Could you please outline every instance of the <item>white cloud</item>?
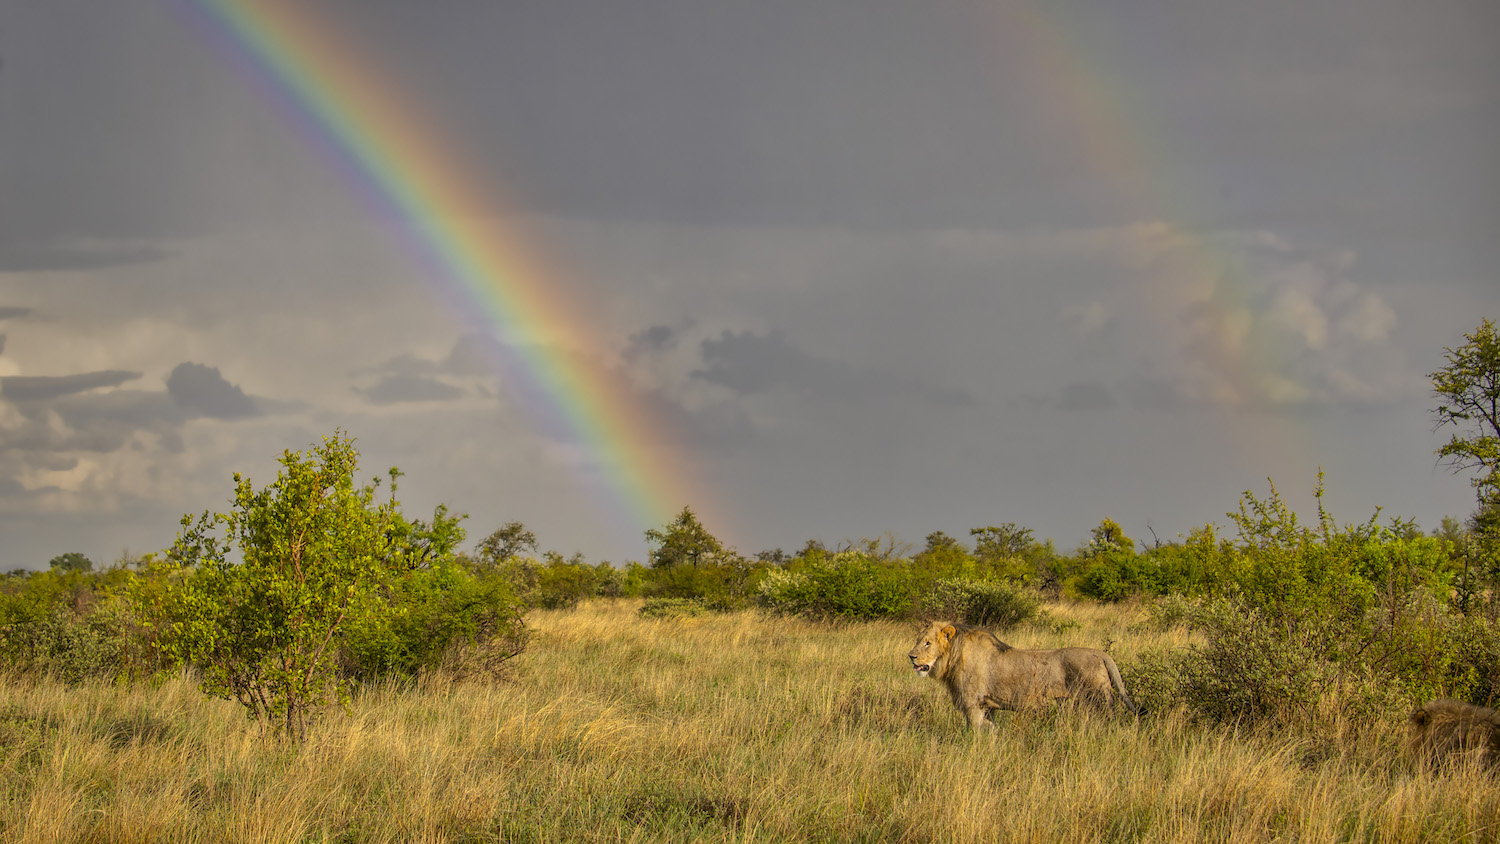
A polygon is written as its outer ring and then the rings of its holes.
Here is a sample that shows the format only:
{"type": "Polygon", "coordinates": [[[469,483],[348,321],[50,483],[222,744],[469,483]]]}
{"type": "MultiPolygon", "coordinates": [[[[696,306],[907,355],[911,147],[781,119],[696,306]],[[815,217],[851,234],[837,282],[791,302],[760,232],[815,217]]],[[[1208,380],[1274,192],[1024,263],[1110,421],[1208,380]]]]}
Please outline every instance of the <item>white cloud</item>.
{"type": "Polygon", "coordinates": [[[1114,314],[1111,308],[1098,299],[1093,299],[1082,305],[1068,305],[1063,310],[1063,318],[1075,335],[1081,339],[1087,339],[1097,336],[1107,329],[1113,321],[1114,314]]]}
{"type": "Polygon", "coordinates": [[[1327,341],[1328,329],[1328,319],[1322,308],[1307,290],[1295,288],[1283,288],[1273,292],[1268,316],[1278,326],[1300,337],[1310,350],[1321,350],[1327,341]]]}
{"type": "Polygon", "coordinates": [[[1396,323],[1396,312],[1376,294],[1366,292],[1361,295],[1352,307],[1345,311],[1338,319],[1337,328],[1341,334],[1366,343],[1383,343],[1389,338],[1396,323]]]}
{"type": "Polygon", "coordinates": [[[1165,350],[1183,397],[1211,405],[1270,408],[1315,405],[1392,403],[1412,398],[1412,380],[1404,353],[1392,340],[1398,314],[1376,291],[1361,287],[1354,277],[1355,256],[1347,250],[1310,250],[1282,235],[1256,231],[1156,239],[1163,249],[1154,265],[1159,274],[1154,282],[1172,304],[1171,347],[1165,350]]]}

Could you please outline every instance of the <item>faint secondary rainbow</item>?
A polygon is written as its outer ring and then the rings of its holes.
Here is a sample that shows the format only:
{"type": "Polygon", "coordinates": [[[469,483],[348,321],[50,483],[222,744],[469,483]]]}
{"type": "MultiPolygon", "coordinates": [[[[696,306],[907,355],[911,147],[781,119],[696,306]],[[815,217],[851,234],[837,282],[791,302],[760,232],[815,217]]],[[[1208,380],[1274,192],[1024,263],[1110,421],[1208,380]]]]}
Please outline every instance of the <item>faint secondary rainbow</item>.
{"type": "Polygon", "coordinates": [[[712,511],[662,434],[669,429],[616,373],[615,378],[590,350],[598,336],[566,298],[556,273],[538,261],[492,199],[478,187],[477,173],[408,98],[346,39],[295,0],[188,0],[188,4],[236,55],[230,56],[270,83],[275,93],[311,126],[376,200],[398,215],[449,295],[478,308],[487,329],[513,352],[504,363],[507,374],[523,379],[530,394],[545,396],[549,421],[564,425],[565,439],[583,448],[598,472],[588,485],[597,496],[601,480],[605,501],[637,531],[662,524],[683,506],[712,511]]]}
{"type": "MultiPolygon", "coordinates": [[[[1085,165],[1107,183],[1143,217],[1143,234],[1173,243],[1176,262],[1167,273],[1179,281],[1193,282],[1215,293],[1206,303],[1225,328],[1247,328],[1242,336],[1228,330],[1213,352],[1224,381],[1213,386],[1220,392],[1207,398],[1225,410],[1226,446],[1251,457],[1280,456],[1282,468],[1312,472],[1306,456],[1311,433],[1284,414],[1244,414],[1257,398],[1275,395],[1281,351],[1246,321],[1251,287],[1241,260],[1223,243],[1227,233],[1203,229],[1205,191],[1193,190],[1181,168],[1172,166],[1168,139],[1162,137],[1147,105],[1134,97],[1123,74],[1078,35],[1085,29],[1067,18],[1064,9],[1045,0],[1010,0],[989,7],[989,22],[997,39],[1019,54],[1023,65],[1030,70],[1032,91],[1053,118],[1068,128],[1085,165]]],[[[1157,311],[1166,319],[1179,315],[1181,287],[1159,281],[1147,294],[1158,301],[1157,311]]]]}

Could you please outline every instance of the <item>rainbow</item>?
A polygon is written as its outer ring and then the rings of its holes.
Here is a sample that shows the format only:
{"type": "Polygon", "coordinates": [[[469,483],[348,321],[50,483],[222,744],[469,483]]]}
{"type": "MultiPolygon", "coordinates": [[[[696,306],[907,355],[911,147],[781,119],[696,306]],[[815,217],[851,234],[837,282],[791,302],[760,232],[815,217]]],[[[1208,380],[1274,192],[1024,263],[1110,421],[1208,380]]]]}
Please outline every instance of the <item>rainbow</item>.
{"type": "Polygon", "coordinates": [[[503,370],[521,380],[521,395],[545,397],[545,419],[553,434],[587,453],[586,485],[639,540],[643,528],[660,526],[687,504],[704,516],[709,504],[661,433],[671,429],[596,352],[597,336],[581,309],[567,299],[563,280],[527,247],[523,232],[478,185],[477,172],[402,90],[349,42],[295,0],[188,0],[187,7],[237,63],[263,80],[294,119],[309,126],[354,178],[358,187],[399,217],[445,294],[457,298],[508,351],[503,370]]]}

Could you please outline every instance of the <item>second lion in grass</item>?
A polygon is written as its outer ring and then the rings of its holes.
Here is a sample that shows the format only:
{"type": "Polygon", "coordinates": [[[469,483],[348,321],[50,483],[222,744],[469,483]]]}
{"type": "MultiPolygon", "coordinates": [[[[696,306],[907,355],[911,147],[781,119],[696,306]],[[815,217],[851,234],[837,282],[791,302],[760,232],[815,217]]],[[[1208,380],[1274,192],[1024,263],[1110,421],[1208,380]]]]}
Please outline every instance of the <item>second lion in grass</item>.
{"type": "Polygon", "coordinates": [[[932,623],[920,636],[908,656],[915,670],[946,685],[955,706],[975,730],[990,726],[986,716],[994,709],[1014,710],[1035,707],[1063,699],[1075,699],[1106,708],[1113,706],[1116,691],[1127,709],[1140,715],[1141,711],[1128,696],[1115,661],[1100,649],[1073,647],[1050,650],[1029,650],[1014,648],[984,629],[940,621],[932,623]]]}
{"type": "Polygon", "coordinates": [[[1409,718],[1411,729],[1409,748],[1417,758],[1438,767],[1468,758],[1482,766],[1500,773],[1500,711],[1450,699],[1439,699],[1427,703],[1412,712],[1409,718]]]}

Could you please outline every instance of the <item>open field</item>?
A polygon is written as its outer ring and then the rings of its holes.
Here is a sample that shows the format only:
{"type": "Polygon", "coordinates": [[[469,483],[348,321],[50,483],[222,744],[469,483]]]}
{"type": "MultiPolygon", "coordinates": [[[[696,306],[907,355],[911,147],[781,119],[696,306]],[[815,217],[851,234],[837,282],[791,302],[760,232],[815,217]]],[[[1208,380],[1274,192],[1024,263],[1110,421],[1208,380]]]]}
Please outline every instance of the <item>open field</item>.
{"type": "MultiPolygon", "coordinates": [[[[833,627],[745,614],[656,621],[637,618],[638,601],[619,601],[530,614],[538,635],[509,683],[457,685],[433,680],[416,689],[381,688],[356,696],[348,716],[333,712],[298,750],[262,736],[231,703],[205,699],[185,680],[154,689],[0,682],[0,838],[15,842],[88,841],[981,841],[1500,841],[1500,779],[1470,769],[1435,776],[1405,761],[1397,724],[1351,733],[1346,742],[1303,736],[1245,735],[1189,724],[1180,713],[1162,711],[1142,720],[1072,709],[997,718],[999,730],[968,735],[938,684],[916,677],[904,659],[915,628],[891,623],[833,627]]],[[[1061,635],[1026,626],[1005,637],[1017,646],[1110,645],[1129,681],[1132,659],[1144,650],[1183,645],[1180,635],[1136,629],[1131,608],[1066,604],[1050,610],[1081,625],[1061,635]]]]}

